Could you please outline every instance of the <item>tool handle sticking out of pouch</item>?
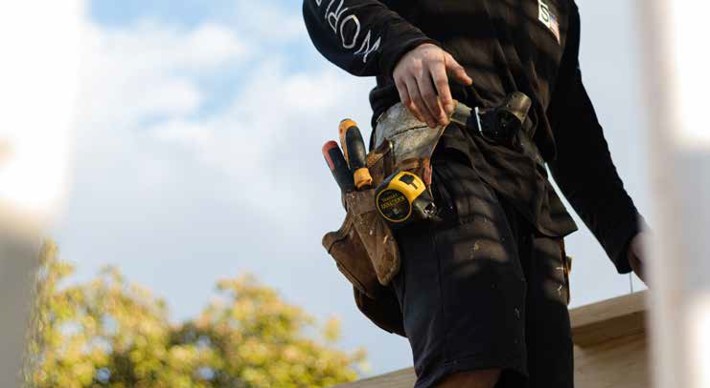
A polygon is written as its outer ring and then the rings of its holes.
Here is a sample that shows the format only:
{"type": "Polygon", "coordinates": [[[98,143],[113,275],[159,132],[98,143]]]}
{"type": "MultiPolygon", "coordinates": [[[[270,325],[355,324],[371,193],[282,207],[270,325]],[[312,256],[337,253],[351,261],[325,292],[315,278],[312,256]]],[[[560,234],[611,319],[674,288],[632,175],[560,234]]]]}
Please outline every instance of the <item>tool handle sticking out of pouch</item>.
{"type": "Polygon", "coordinates": [[[355,190],[355,184],[353,178],[343,154],[335,141],[332,140],[325,143],[322,149],[322,152],[328,166],[340,189],[343,194],[355,190]]]}
{"type": "Polygon", "coordinates": [[[472,130],[477,134],[489,140],[500,143],[504,143],[513,138],[522,130],[532,104],[532,100],[526,95],[520,92],[515,92],[508,95],[502,103],[495,107],[486,109],[477,107],[471,108],[460,102],[457,103],[451,117],[451,121],[472,130]]]}
{"type": "Polygon", "coordinates": [[[500,105],[490,108],[471,108],[462,103],[458,102],[451,117],[451,121],[464,127],[474,134],[494,143],[518,149],[535,161],[535,163],[544,168],[544,161],[537,147],[534,142],[524,129],[532,103],[530,97],[520,92],[513,92],[506,97],[500,105]]]}
{"type": "Polygon", "coordinates": [[[340,122],[339,129],[341,144],[346,156],[351,173],[352,172],[355,185],[358,190],[364,190],[372,187],[373,179],[367,166],[367,153],[364,141],[361,133],[357,125],[353,120],[346,119],[340,122]]]}
{"type": "MultiPolygon", "coordinates": [[[[397,228],[407,225],[414,220],[429,219],[435,218],[437,211],[430,191],[422,179],[415,173],[399,169],[388,177],[374,190],[374,198],[375,206],[379,214],[390,226],[397,228]]],[[[373,186],[373,179],[367,166],[367,153],[362,135],[357,125],[353,120],[345,119],[339,124],[339,135],[343,152],[342,154],[334,141],[326,143],[323,151],[333,174],[344,193],[356,190],[361,191],[370,190],[373,186]],[[343,165],[346,161],[349,167],[347,177],[343,165]]]]}

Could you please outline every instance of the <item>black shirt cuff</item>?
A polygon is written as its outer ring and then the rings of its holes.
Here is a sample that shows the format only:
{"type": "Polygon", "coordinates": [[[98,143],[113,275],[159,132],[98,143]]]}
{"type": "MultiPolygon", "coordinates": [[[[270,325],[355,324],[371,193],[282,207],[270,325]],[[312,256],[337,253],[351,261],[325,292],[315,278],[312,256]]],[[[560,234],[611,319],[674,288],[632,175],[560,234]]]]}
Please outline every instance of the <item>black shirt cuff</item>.
{"type": "Polygon", "coordinates": [[[608,241],[603,245],[608,255],[614,264],[619,274],[627,274],[633,272],[628,259],[628,249],[633,238],[638,234],[648,228],[642,216],[637,213],[629,221],[618,224],[608,241]]]}

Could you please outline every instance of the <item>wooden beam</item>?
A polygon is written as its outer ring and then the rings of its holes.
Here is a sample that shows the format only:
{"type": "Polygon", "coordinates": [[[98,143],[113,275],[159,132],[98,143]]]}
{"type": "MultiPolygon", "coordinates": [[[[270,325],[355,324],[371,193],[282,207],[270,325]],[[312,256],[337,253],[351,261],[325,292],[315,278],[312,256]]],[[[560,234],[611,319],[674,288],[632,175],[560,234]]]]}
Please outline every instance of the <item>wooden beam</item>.
{"type": "Polygon", "coordinates": [[[570,314],[573,338],[576,345],[582,347],[592,346],[618,338],[639,334],[645,332],[645,308],[646,292],[640,292],[584,306],[571,310],[570,314]]]}
{"type": "Polygon", "coordinates": [[[574,346],[575,382],[575,388],[650,388],[649,380],[648,359],[648,346],[645,333],[616,338],[593,346],[582,348],[576,345],[574,346]]]}
{"type": "Polygon", "coordinates": [[[416,381],[416,377],[412,368],[407,368],[401,370],[361,380],[346,384],[340,385],[338,387],[349,388],[402,388],[406,387],[410,388],[413,387],[416,381]]]}

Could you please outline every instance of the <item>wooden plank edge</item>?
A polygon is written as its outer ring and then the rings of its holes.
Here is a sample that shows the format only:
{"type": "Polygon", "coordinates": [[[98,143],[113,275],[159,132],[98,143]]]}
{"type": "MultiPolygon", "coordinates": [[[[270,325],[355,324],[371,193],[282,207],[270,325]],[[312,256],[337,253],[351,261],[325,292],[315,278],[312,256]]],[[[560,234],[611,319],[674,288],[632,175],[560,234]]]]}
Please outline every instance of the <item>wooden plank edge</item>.
{"type": "Polygon", "coordinates": [[[570,311],[573,338],[575,344],[581,347],[593,346],[613,339],[645,332],[646,291],[623,296],[576,308],[570,311]]]}
{"type": "Polygon", "coordinates": [[[342,388],[355,388],[376,387],[380,388],[395,387],[402,387],[413,386],[416,380],[416,375],[412,367],[395,371],[389,373],[355,381],[350,383],[343,384],[336,386],[342,388]]]}

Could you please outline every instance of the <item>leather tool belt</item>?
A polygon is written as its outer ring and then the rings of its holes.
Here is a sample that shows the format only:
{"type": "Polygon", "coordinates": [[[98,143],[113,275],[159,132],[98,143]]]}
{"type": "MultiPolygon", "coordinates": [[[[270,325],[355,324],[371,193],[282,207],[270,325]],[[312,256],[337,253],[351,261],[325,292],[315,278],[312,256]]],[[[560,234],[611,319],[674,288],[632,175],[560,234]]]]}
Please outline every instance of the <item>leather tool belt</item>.
{"type": "MultiPolygon", "coordinates": [[[[399,305],[389,284],[399,271],[401,265],[399,249],[390,227],[377,211],[375,204],[375,188],[343,194],[343,201],[348,213],[339,230],[325,234],[322,244],[335,261],[338,268],[353,286],[358,308],[377,325],[384,330],[404,336],[401,313],[399,305]]],[[[404,105],[397,103],[378,118],[372,141],[373,149],[367,154],[367,166],[373,179],[373,187],[377,187],[389,176],[397,171],[408,171],[420,176],[430,191],[432,172],[431,157],[446,127],[431,128],[414,117],[404,105]]],[[[530,105],[530,99],[522,93],[514,93],[499,107],[485,111],[469,108],[459,103],[450,120],[489,140],[508,143],[517,147],[537,161],[542,162],[536,147],[522,131],[530,105]]]]}

